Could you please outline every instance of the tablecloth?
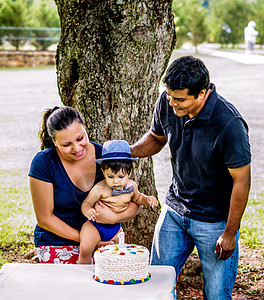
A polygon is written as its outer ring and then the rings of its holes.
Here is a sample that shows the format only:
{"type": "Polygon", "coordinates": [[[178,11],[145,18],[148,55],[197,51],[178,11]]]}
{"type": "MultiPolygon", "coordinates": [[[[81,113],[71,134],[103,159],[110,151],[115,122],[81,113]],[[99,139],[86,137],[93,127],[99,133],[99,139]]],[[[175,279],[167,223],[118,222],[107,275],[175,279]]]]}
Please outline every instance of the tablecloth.
{"type": "Polygon", "coordinates": [[[90,265],[70,265],[48,264],[7,263],[3,265],[0,271],[0,300],[42,300],[47,299],[66,300],[110,299],[121,300],[128,300],[132,299],[137,300],[168,300],[174,298],[172,291],[174,287],[175,277],[175,272],[173,267],[167,266],[149,266],[149,271],[151,274],[151,278],[148,282],[123,286],[119,285],[110,285],[98,282],[93,279],[94,266],[90,265]]]}

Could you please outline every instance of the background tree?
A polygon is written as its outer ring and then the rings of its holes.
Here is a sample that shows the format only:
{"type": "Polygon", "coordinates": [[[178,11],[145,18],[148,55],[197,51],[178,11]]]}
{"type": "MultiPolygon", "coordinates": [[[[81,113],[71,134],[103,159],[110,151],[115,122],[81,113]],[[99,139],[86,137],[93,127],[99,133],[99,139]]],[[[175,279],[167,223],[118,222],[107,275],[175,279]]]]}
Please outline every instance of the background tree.
{"type": "Polygon", "coordinates": [[[206,41],[208,33],[207,23],[208,9],[203,6],[209,5],[205,2],[202,2],[198,0],[188,0],[182,1],[178,0],[174,0],[172,8],[173,8],[173,12],[175,16],[177,37],[177,47],[179,47],[185,42],[191,41],[191,42],[195,47],[197,53],[197,46],[205,41],[206,41]]]}
{"type": "Polygon", "coordinates": [[[202,6],[199,0],[190,0],[187,2],[188,12],[187,17],[188,15],[187,21],[189,25],[189,30],[191,34],[191,40],[194,47],[195,45],[195,50],[197,53],[197,46],[205,41],[207,37],[208,31],[207,27],[206,20],[208,14],[208,10],[202,6]]]}
{"type": "Polygon", "coordinates": [[[177,37],[177,41],[176,45],[179,49],[183,44],[184,43],[189,40],[188,35],[187,35],[189,31],[188,24],[187,16],[188,16],[186,4],[187,4],[187,1],[175,0],[173,0],[172,7],[176,29],[177,37]]]}
{"type": "Polygon", "coordinates": [[[248,22],[249,17],[251,14],[251,7],[250,3],[246,0],[233,0],[231,1],[227,0],[221,1],[223,0],[215,0],[210,3],[210,7],[212,15],[210,24],[213,24],[215,30],[213,34],[215,38],[214,41],[219,43],[221,39],[222,27],[224,25],[228,25],[231,30],[230,36],[230,40],[234,48],[235,44],[244,43],[244,29],[248,22]]]}
{"type": "MultiPolygon", "coordinates": [[[[29,7],[30,5],[27,1],[23,0],[14,0],[16,1],[8,0],[1,0],[0,3],[0,26],[7,26],[24,27],[28,25],[29,23],[30,16],[30,12],[29,7]]],[[[14,30],[12,31],[6,31],[4,34],[2,31],[1,35],[3,35],[11,37],[17,37],[18,39],[9,41],[11,44],[16,47],[18,51],[19,47],[25,43],[25,40],[19,40],[19,38],[21,38],[25,36],[26,35],[25,31],[21,30],[14,30]]]]}
{"type": "Polygon", "coordinates": [[[255,21],[256,23],[256,29],[259,33],[259,35],[257,38],[257,42],[263,46],[264,44],[264,0],[257,0],[253,2],[252,3],[252,9],[253,13],[251,17],[251,19],[255,21]]]}
{"type": "MultiPolygon", "coordinates": [[[[144,134],[149,128],[151,122],[154,105],[159,93],[158,91],[160,79],[167,65],[175,43],[175,33],[171,8],[172,0],[94,1],[56,0],[61,23],[61,38],[57,48],[56,61],[57,65],[58,88],[63,104],[78,108],[83,114],[86,121],[87,130],[90,140],[102,143],[110,139],[125,139],[131,144],[144,134]]],[[[136,242],[150,247],[154,228],[158,215],[158,210],[153,211],[146,207],[140,215],[123,225],[127,237],[126,242],[136,242]]],[[[139,160],[135,165],[134,178],[139,184],[139,190],[148,194],[156,194],[151,158],[139,160]]]]}
{"type": "MultiPolygon", "coordinates": [[[[34,1],[32,5],[30,13],[32,17],[31,19],[30,26],[35,27],[60,27],[60,21],[56,6],[53,0],[40,0],[38,1],[34,1]]],[[[55,31],[50,31],[46,30],[44,31],[34,31],[34,37],[41,38],[45,38],[48,40],[33,40],[32,44],[38,49],[42,50],[46,50],[48,47],[56,42],[52,41],[53,38],[59,38],[61,32],[55,31]]]]}

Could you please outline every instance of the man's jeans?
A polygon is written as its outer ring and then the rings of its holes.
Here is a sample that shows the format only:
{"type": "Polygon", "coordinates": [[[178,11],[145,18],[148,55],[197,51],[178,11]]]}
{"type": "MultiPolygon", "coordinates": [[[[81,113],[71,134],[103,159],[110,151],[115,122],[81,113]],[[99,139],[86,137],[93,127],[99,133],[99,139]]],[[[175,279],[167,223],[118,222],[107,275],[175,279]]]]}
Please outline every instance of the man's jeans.
{"type": "Polygon", "coordinates": [[[237,240],[235,252],[228,260],[218,260],[219,253],[215,254],[216,241],[224,231],[226,225],[226,221],[214,223],[201,222],[182,216],[169,207],[168,205],[164,204],[158,221],[156,225],[152,248],[151,265],[170,265],[175,267],[176,275],[178,279],[179,273],[188,257],[192,252],[196,245],[203,269],[203,296],[205,300],[223,300],[232,299],[231,292],[236,278],[238,263],[238,239],[239,233],[237,233],[237,240]]]}

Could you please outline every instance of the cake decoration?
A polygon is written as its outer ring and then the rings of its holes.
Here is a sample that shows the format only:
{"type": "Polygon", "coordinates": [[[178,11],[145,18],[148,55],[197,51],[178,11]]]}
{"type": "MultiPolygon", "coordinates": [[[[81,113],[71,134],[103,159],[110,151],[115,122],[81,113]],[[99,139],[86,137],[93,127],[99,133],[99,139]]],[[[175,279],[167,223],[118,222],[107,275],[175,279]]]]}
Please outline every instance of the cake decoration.
{"type": "Polygon", "coordinates": [[[123,231],[119,233],[118,235],[119,241],[119,245],[118,243],[119,248],[124,248],[125,246],[125,234],[123,231]]]}
{"type": "Polygon", "coordinates": [[[95,272],[93,278],[97,281],[102,283],[119,285],[134,284],[140,283],[148,281],[151,277],[151,275],[148,271],[149,259],[149,253],[148,249],[143,246],[138,245],[134,244],[124,244],[124,233],[119,234],[119,244],[109,245],[104,246],[96,250],[94,254],[95,264],[95,272]]]}

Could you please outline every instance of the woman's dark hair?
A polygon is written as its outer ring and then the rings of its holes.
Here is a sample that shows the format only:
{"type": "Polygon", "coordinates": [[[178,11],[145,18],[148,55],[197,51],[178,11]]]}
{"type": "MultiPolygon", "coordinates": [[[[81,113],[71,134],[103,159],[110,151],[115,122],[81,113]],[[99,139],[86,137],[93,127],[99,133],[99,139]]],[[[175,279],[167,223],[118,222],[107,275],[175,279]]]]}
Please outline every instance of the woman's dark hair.
{"type": "Polygon", "coordinates": [[[116,160],[105,160],[101,162],[101,168],[103,171],[107,169],[111,169],[114,173],[116,173],[120,170],[121,170],[129,175],[130,175],[133,168],[133,161],[125,159],[120,159],[116,160]]]}
{"type": "Polygon", "coordinates": [[[208,90],[210,82],[210,77],[209,72],[204,63],[198,58],[191,56],[184,56],[175,60],[169,67],[166,72],[165,76],[163,80],[163,84],[168,88],[172,90],[179,90],[188,89],[188,94],[193,96],[197,98],[201,90],[205,89],[208,90]]]}
{"type": "Polygon", "coordinates": [[[67,107],[61,107],[55,106],[54,108],[46,110],[43,115],[42,126],[39,132],[39,136],[41,143],[41,150],[54,146],[53,140],[55,139],[56,132],[66,128],[74,122],[76,121],[83,125],[84,125],[84,121],[82,116],[80,112],[75,109],[71,107],[65,106],[67,107]]]}

